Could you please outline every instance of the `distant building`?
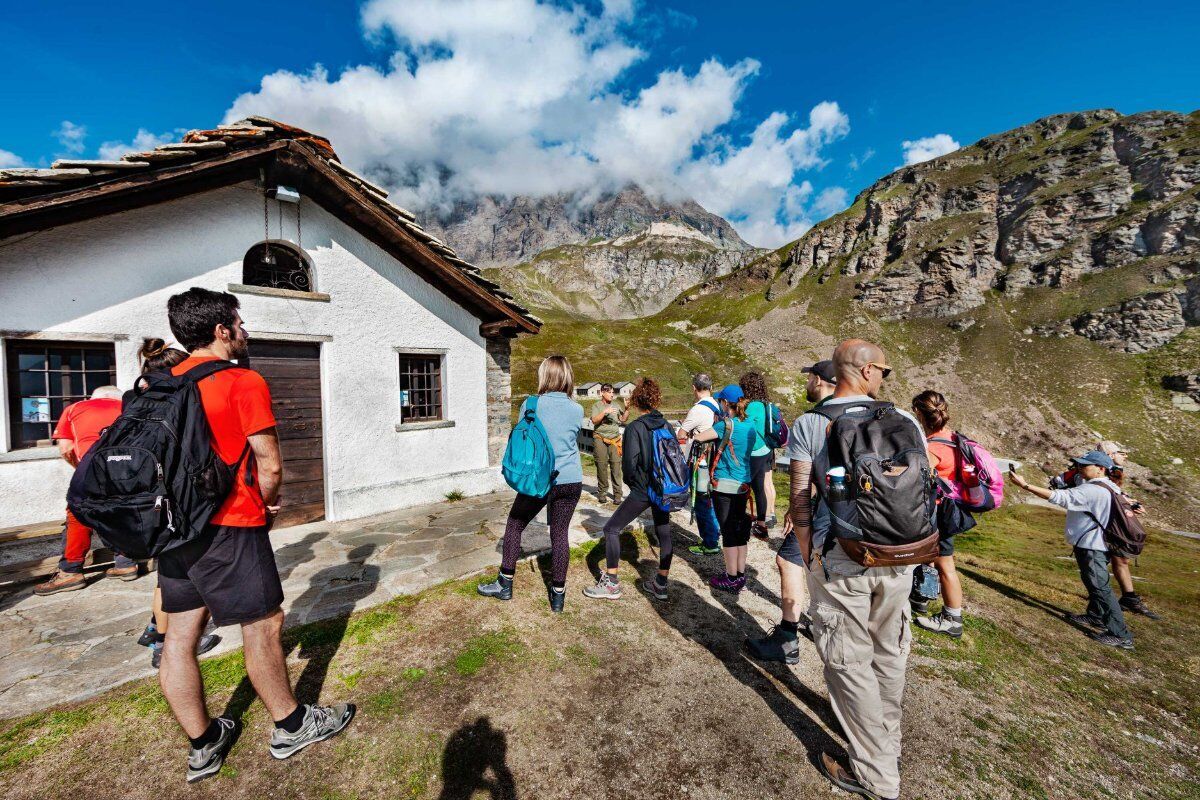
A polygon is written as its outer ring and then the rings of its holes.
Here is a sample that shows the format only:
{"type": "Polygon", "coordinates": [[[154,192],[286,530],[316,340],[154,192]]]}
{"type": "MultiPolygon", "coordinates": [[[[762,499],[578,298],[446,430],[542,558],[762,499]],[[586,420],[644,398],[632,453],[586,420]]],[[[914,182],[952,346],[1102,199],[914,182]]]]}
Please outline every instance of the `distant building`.
{"type": "Polygon", "coordinates": [[[601,393],[600,390],[601,384],[598,382],[590,382],[581,384],[576,387],[576,393],[577,397],[586,398],[599,398],[601,393]]]}
{"type": "Polygon", "coordinates": [[[386,193],[341,165],[327,139],[257,116],[239,123],[187,134],[184,143],[163,145],[116,162],[62,161],[50,168],[0,169],[0,403],[0,529],[61,520],[70,471],[50,439],[62,408],[107,383],[130,389],[138,373],[136,353],[144,335],[172,339],[167,323],[166,298],[193,285],[237,294],[251,335],[246,365],[261,372],[271,387],[283,458],[284,521],[351,519],[441,498],[448,491],[487,492],[502,486],[498,467],[510,427],[510,344],[515,335],[537,333],[541,323],[386,197],[386,193]]]}
{"type": "Polygon", "coordinates": [[[632,394],[635,385],[633,383],[623,381],[613,384],[615,393],[624,400],[628,400],[632,394]]]}

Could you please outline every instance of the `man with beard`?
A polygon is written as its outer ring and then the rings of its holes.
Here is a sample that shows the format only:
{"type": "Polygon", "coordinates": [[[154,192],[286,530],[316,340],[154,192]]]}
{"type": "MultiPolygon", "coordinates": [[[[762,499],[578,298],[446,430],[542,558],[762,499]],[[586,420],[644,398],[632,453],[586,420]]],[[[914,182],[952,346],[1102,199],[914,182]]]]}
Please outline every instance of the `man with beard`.
{"type": "MultiPolygon", "coordinates": [[[[806,569],[799,544],[789,515],[785,520],[784,528],[785,536],[777,555],[776,562],[781,575],[782,621],[767,637],[748,641],[747,646],[751,655],[760,660],[796,664],[799,659],[798,633],[800,625],[803,589],[806,581],[806,569]]],[[[801,370],[809,375],[806,387],[806,399],[814,404],[809,413],[823,405],[836,391],[836,375],[832,360],[823,360],[801,370]]],[[[793,427],[800,431],[801,420],[797,419],[793,427]]]]}
{"type": "MultiPolygon", "coordinates": [[[[233,487],[201,536],[159,556],[159,586],[169,623],[161,658],[160,685],[175,717],[190,740],[187,779],[190,783],[217,773],[237,737],[238,721],[227,717],[211,718],[208,713],[195,649],[207,621],[206,608],[216,626],[241,625],[247,675],[274,723],[269,749],[273,758],[284,759],[313,743],[333,736],[349,724],[356,708],[350,703],[326,707],[298,704],[291,687],[281,642],[283,591],[268,533],[279,506],[282,466],[269,389],[262,376],[248,368],[227,368],[196,381],[216,456],[237,470],[233,487]]],[[[231,294],[194,287],[168,299],[168,314],[171,331],[190,356],[171,370],[177,377],[207,362],[235,360],[248,354],[248,338],[238,311],[239,301],[231,294]]]]}

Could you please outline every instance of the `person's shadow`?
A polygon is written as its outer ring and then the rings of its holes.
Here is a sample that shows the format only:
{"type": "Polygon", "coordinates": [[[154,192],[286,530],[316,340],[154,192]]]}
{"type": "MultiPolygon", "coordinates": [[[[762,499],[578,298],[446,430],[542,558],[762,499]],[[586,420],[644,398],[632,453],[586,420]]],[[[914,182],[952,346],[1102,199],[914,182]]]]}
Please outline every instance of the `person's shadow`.
{"type": "MultiPolygon", "coordinates": [[[[348,555],[346,562],[321,569],[312,576],[309,587],[293,605],[293,609],[311,609],[324,618],[283,632],[282,645],[285,659],[298,646],[300,656],[308,660],[295,686],[296,699],[302,704],[318,702],[332,660],[343,640],[356,603],[372,594],[379,582],[380,570],[378,566],[366,563],[377,547],[375,543],[355,547],[348,555]],[[325,607],[314,607],[320,601],[325,607]]],[[[253,701],[256,693],[247,675],[239,684],[228,701],[223,716],[240,720],[253,701]]]]}
{"type": "Polygon", "coordinates": [[[470,800],[480,791],[493,800],[516,800],[516,789],[513,776],[507,764],[507,744],[505,732],[492,727],[489,717],[484,716],[471,723],[463,725],[450,736],[443,753],[442,764],[442,789],[438,800],[470,800]]]}

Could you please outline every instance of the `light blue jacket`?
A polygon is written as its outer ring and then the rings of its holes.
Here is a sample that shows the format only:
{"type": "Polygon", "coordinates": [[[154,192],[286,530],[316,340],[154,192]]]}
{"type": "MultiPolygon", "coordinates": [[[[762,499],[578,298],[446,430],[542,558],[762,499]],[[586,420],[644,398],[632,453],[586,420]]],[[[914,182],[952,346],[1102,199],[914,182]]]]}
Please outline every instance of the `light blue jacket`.
{"type": "MultiPolygon", "coordinates": [[[[582,469],[578,443],[578,437],[584,414],[583,407],[562,392],[549,392],[538,397],[536,413],[548,435],[555,458],[555,468],[558,472],[554,485],[582,482],[582,469]]],[[[524,414],[527,400],[522,403],[520,414],[524,414]]]]}

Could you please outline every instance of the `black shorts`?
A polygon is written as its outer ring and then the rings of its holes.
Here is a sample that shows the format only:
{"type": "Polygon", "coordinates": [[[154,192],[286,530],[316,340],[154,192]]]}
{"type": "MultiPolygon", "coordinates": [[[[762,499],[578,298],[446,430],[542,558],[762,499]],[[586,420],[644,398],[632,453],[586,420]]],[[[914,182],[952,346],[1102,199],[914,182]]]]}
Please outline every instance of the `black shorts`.
{"type": "Polygon", "coordinates": [[[164,612],[177,613],[207,607],[215,625],[221,626],[251,622],[268,615],[280,607],[283,600],[283,591],[267,528],[211,526],[200,538],[160,556],[158,562],[158,584],[162,594],[162,604],[164,612]]]}
{"type": "Polygon", "coordinates": [[[789,531],[785,536],[779,549],[777,555],[787,561],[798,566],[806,567],[799,544],[798,539],[793,531],[789,531]]]}
{"type": "Polygon", "coordinates": [[[940,538],[938,543],[939,557],[944,557],[953,556],[955,552],[954,543],[954,537],[940,538]]]}

